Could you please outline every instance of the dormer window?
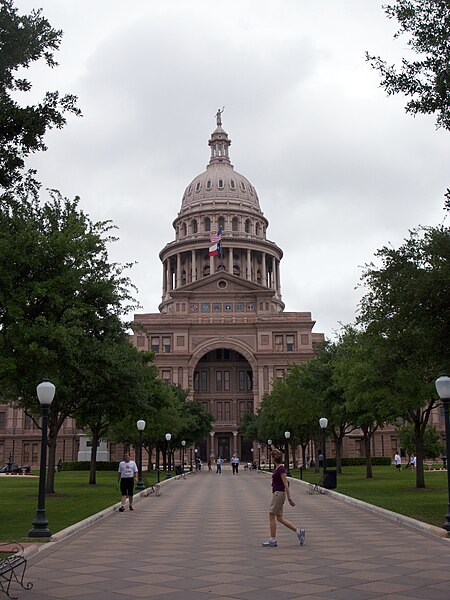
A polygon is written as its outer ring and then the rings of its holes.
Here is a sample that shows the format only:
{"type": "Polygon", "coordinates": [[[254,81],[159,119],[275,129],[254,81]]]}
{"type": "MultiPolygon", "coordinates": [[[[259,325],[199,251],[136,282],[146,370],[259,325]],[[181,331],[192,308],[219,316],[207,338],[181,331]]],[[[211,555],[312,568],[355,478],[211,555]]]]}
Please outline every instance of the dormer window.
{"type": "Polygon", "coordinates": [[[195,189],[196,192],[199,192],[201,188],[201,182],[197,182],[195,189]]]}
{"type": "Polygon", "coordinates": [[[211,221],[209,217],[206,217],[204,221],[205,231],[206,232],[212,231],[211,230],[211,221]]]}
{"type": "Polygon", "coordinates": [[[218,221],[218,225],[222,230],[223,232],[225,225],[225,221],[224,217],[219,217],[218,221]]]}
{"type": "Polygon", "coordinates": [[[218,182],[218,187],[219,189],[223,189],[224,187],[224,182],[221,178],[218,182]]]}
{"type": "Polygon", "coordinates": [[[212,181],[210,180],[208,180],[206,185],[206,189],[209,190],[211,190],[212,186],[212,181]]]}
{"type": "Polygon", "coordinates": [[[240,181],[240,187],[243,192],[247,191],[246,190],[246,187],[244,182],[242,181],[240,181]]]}
{"type": "Polygon", "coordinates": [[[187,192],[188,195],[190,195],[192,191],[192,185],[189,185],[187,192]]]}
{"type": "Polygon", "coordinates": [[[234,179],[230,180],[230,187],[233,191],[234,190],[236,189],[236,185],[234,180],[232,180],[234,179]]]}

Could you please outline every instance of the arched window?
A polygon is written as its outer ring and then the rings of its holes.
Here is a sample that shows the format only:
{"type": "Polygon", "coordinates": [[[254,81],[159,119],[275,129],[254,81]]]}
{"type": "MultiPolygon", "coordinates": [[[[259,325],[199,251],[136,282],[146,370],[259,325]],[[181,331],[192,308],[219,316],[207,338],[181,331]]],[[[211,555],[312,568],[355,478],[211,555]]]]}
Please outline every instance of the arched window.
{"type": "Polygon", "coordinates": [[[234,190],[236,189],[236,185],[234,180],[232,180],[234,179],[230,180],[230,187],[233,191],[234,190]]]}
{"type": "Polygon", "coordinates": [[[239,222],[237,217],[233,217],[232,222],[232,231],[234,232],[238,232],[239,222]]]}
{"type": "Polygon", "coordinates": [[[218,187],[219,189],[223,189],[224,187],[224,181],[221,179],[219,179],[218,183],[218,187]]]}
{"type": "Polygon", "coordinates": [[[219,217],[218,222],[218,227],[222,229],[222,231],[224,230],[225,222],[225,221],[224,217],[219,217]]]}
{"type": "Polygon", "coordinates": [[[261,226],[259,222],[257,222],[256,225],[256,230],[255,232],[257,236],[260,236],[261,234],[261,226]]]}
{"type": "Polygon", "coordinates": [[[240,181],[240,187],[243,192],[247,191],[246,190],[246,187],[244,182],[242,181],[240,181]]]}
{"type": "Polygon", "coordinates": [[[201,182],[197,182],[195,189],[196,192],[199,192],[201,188],[201,182]]]}
{"type": "Polygon", "coordinates": [[[205,233],[211,231],[211,221],[209,217],[206,217],[204,220],[205,233]]]}
{"type": "Polygon", "coordinates": [[[185,223],[183,223],[182,228],[182,233],[183,237],[186,237],[187,235],[187,224],[185,223]]]}
{"type": "Polygon", "coordinates": [[[198,222],[197,220],[193,220],[192,225],[192,231],[194,234],[198,233],[198,222]]]}
{"type": "Polygon", "coordinates": [[[236,264],[234,264],[233,267],[233,274],[237,276],[240,276],[240,266],[236,264]]]}
{"type": "Polygon", "coordinates": [[[250,219],[246,219],[244,228],[246,233],[250,233],[250,228],[251,224],[250,219]]]}
{"type": "Polygon", "coordinates": [[[211,190],[212,186],[212,181],[210,180],[208,180],[206,185],[206,189],[209,190],[211,190]]]}
{"type": "Polygon", "coordinates": [[[209,265],[205,265],[203,268],[203,277],[208,276],[210,273],[210,267],[209,265]]]}

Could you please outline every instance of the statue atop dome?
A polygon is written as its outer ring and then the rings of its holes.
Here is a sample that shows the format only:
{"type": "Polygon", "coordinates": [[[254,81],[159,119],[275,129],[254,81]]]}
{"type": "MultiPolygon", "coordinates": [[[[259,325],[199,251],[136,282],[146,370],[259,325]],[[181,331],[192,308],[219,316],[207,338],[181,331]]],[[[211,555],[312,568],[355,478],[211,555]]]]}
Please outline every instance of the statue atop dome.
{"type": "Polygon", "coordinates": [[[218,110],[215,116],[216,116],[217,127],[218,126],[222,126],[221,114],[223,113],[225,107],[223,105],[222,109],[223,110],[219,109],[218,110]]]}

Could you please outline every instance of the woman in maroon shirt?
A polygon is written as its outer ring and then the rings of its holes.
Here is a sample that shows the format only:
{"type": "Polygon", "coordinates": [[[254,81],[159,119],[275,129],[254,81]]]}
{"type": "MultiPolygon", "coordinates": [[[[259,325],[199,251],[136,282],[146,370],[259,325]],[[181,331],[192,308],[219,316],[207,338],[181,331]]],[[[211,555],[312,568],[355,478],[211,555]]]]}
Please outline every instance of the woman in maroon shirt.
{"type": "Polygon", "coordinates": [[[283,517],[283,508],[286,498],[291,506],[295,506],[295,503],[291,497],[285,467],[282,463],[283,455],[281,451],[273,448],[271,453],[275,468],[272,477],[272,498],[269,511],[270,538],[261,544],[265,547],[277,547],[276,533],[277,521],[284,525],[288,528],[295,532],[302,546],[305,540],[305,529],[299,529],[289,521],[283,517]]]}

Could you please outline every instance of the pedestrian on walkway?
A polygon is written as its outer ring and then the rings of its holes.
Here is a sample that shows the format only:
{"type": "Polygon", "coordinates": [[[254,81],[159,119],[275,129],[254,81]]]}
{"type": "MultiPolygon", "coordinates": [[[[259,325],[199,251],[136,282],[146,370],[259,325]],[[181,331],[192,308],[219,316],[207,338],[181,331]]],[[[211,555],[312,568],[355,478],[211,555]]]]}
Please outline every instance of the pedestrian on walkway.
{"type": "Polygon", "coordinates": [[[269,513],[270,538],[261,543],[263,547],[277,547],[276,531],[277,525],[277,521],[296,533],[301,546],[305,541],[305,529],[299,529],[289,521],[283,517],[283,508],[286,498],[291,506],[295,506],[295,502],[291,497],[285,467],[282,463],[283,459],[283,454],[279,449],[273,448],[271,453],[274,464],[274,470],[272,474],[272,496],[269,513]]]}
{"type": "Polygon", "coordinates": [[[232,469],[232,473],[234,474],[238,474],[239,470],[239,458],[236,453],[233,455],[231,459],[232,469]]]}
{"type": "Polygon", "coordinates": [[[137,478],[138,469],[136,463],[131,458],[129,453],[125,453],[124,460],[119,463],[118,472],[118,481],[120,485],[121,497],[121,505],[119,509],[120,512],[124,512],[126,503],[127,495],[129,502],[129,510],[134,510],[132,504],[133,504],[134,482],[137,478]]]}
{"type": "Polygon", "coordinates": [[[394,456],[394,460],[395,466],[398,471],[401,471],[401,457],[399,453],[398,454],[398,450],[394,456]]]}
{"type": "Polygon", "coordinates": [[[221,458],[219,457],[218,456],[216,463],[216,474],[221,474],[222,472],[222,462],[223,462],[221,458]]]}

